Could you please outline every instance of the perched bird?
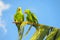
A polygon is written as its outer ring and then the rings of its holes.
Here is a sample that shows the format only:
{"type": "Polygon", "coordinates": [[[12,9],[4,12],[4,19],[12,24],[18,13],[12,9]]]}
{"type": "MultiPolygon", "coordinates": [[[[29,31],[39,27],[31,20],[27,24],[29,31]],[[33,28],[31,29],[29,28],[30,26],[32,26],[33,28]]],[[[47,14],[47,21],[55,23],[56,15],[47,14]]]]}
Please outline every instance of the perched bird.
{"type": "Polygon", "coordinates": [[[24,27],[20,27],[20,26],[24,20],[24,15],[23,15],[21,7],[18,7],[15,15],[14,16],[14,21],[17,23],[15,23],[18,29],[19,37],[20,35],[20,40],[21,40],[23,35],[24,29],[24,27]]]}
{"type": "Polygon", "coordinates": [[[32,22],[38,24],[38,21],[36,15],[33,14],[35,13],[33,13],[28,9],[27,8],[24,12],[26,13],[24,14],[27,14],[26,20],[30,22],[32,22]]]}
{"type": "MultiPolygon", "coordinates": [[[[27,13],[26,20],[26,21],[37,24],[38,24],[38,22],[37,17],[33,14],[35,13],[33,13],[28,9],[27,8],[24,12],[26,15],[27,13]]],[[[26,33],[27,35],[30,30],[32,26],[37,27],[33,24],[29,27],[29,28],[27,32],[26,33]]]]}

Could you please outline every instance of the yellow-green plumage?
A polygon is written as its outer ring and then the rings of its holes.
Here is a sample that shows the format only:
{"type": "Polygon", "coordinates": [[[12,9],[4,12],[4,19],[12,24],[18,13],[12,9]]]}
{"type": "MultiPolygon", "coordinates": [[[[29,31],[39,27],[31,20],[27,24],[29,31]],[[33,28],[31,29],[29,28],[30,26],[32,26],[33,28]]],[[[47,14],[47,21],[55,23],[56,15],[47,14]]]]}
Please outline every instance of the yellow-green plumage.
{"type": "Polygon", "coordinates": [[[22,9],[20,7],[17,8],[16,14],[14,15],[14,20],[15,22],[18,22],[18,23],[16,23],[16,25],[18,29],[18,32],[20,37],[20,40],[22,39],[23,33],[24,32],[24,27],[20,27],[21,24],[22,24],[22,22],[24,21],[24,15],[22,14],[22,9]],[[19,23],[19,24],[18,24],[19,23]]]}
{"type": "Polygon", "coordinates": [[[25,21],[24,20],[24,15],[22,13],[22,9],[20,8],[18,8],[15,15],[14,16],[14,21],[19,22],[25,21]]]}
{"type": "Polygon", "coordinates": [[[37,24],[38,22],[36,15],[33,14],[35,13],[33,13],[28,9],[26,9],[25,12],[25,14],[27,14],[26,20],[30,22],[33,22],[37,24]]]}
{"type": "MultiPolygon", "coordinates": [[[[27,13],[26,20],[26,21],[31,22],[37,24],[38,24],[38,21],[36,15],[33,14],[35,13],[33,13],[28,9],[27,9],[23,12],[25,12],[26,15],[27,13]]],[[[31,25],[26,33],[27,35],[30,30],[32,26],[37,27],[35,25],[31,25]]]]}

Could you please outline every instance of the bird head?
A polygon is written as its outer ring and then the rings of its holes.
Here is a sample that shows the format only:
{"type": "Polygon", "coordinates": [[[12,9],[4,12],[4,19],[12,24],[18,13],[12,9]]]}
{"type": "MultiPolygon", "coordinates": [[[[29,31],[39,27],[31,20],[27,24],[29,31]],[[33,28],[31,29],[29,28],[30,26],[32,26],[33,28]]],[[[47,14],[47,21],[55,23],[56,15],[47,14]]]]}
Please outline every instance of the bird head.
{"type": "Polygon", "coordinates": [[[31,10],[27,9],[23,12],[26,14],[30,13],[30,11],[31,10]]]}
{"type": "Polygon", "coordinates": [[[17,11],[21,11],[21,7],[19,7],[18,6],[17,11]]]}

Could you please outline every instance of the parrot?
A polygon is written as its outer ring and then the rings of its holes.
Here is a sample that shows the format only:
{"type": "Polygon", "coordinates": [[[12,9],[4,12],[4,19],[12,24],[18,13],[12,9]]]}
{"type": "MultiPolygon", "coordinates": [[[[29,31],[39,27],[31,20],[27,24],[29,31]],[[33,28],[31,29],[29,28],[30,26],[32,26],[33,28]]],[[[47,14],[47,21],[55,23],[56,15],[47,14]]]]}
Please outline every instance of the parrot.
{"type": "Polygon", "coordinates": [[[33,13],[28,9],[27,8],[24,12],[26,13],[24,14],[27,14],[26,20],[30,22],[34,22],[34,23],[38,24],[38,21],[36,15],[33,14],[35,13],[33,13]]]}
{"type": "Polygon", "coordinates": [[[24,20],[24,13],[23,15],[21,7],[18,7],[14,16],[14,21],[18,23],[15,23],[18,29],[19,36],[20,38],[18,39],[22,40],[23,33],[24,31],[24,27],[20,27],[20,26],[24,20]]]}
{"type": "MultiPolygon", "coordinates": [[[[26,15],[27,13],[26,20],[26,21],[31,22],[37,24],[39,24],[36,16],[37,15],[33,15],[35,14],[28,9],[27,8],[24,12],[26,15]]],[[[26,35],[27,35],[33,25],[35,28],[36,26],[32,24],[29,28],[27,32],[26,31],[26,35]]]]}

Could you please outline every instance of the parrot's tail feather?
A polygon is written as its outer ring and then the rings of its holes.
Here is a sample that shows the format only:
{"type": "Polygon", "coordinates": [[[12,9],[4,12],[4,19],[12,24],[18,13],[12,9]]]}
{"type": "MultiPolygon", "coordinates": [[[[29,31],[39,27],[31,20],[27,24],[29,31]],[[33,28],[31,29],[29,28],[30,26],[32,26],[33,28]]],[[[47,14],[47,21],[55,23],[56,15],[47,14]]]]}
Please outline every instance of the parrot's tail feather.
{"type": "Polygon", "coordinates": [[[19,35],[19,40],[22,40],[23,35],[24,31],[24,27],[22,28],[18,31],[19,35]]]}
{"type": "Polygon", "coordinates": [[[29,32],[33,25],[31,25],[28,30],[25,34],[24,36],[26,36],[29,32]]]}

